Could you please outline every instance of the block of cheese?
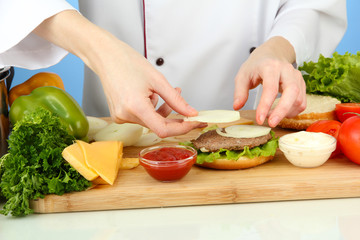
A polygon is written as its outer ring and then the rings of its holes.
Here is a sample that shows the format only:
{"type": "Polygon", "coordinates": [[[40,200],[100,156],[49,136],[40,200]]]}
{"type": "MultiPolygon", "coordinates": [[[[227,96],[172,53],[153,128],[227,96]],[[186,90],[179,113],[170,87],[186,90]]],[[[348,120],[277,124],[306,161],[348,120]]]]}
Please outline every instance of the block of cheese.
{"type": "Polygon", "coordinates": [[[85,178],[90,181],[94,180],[95,179],[99,176],[95,171],[88,166],[85,160],[82,149],[80,147],[77,143],[75,143],[63,149],[62,155],[67,162],[73,167],[85,178]]]}
{"type": "Polygon", "coordinates": [[[99,176],[109,184],[113,185],[117,177],[118,172],[120,163],[119,162],[119,151],[120,145],[118,141],[104,141],[94,142],[90,144],[83,141],[77,140],[76,142],[82,150],[85,158],[85,161],[89,167],[93,169],[99,176]]]}

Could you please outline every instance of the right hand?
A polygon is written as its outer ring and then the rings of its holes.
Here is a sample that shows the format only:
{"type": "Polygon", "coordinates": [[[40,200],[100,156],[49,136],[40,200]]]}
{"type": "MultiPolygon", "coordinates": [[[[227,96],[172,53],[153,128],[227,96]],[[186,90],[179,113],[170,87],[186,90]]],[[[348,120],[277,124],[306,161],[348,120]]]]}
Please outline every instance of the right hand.
{"type": "Polygon", "coordinates": [[[112,119],[118,123],[131,122],[140,124],[149,128],[160,137],[164,137],[184,134],[195,128],[203,126],[204,124],[193,122],[187,122],[177,119],[170,119],[166,118],[173,110],[185,116],[192,116],[197,115],[197,111],[188,105],[177,90],[171,87],[163,75],[154,68],[145,58],[123,42],[119,40],[111,34],[93,24],[76,11],[72,10],[68,10],[59,13],[43,21],[34,31],[39,36],[69,51],[80,58],[90,68],[100,77],[107,100],[112,119]],[[165,103],[156,111],[156,105],[159,96],[164,99],[165,103]]]}
{"type": "Polygon", "coordinates": [[[194,128],[203,126],[203,124],[192,122],[187,122],[177,119],[170,119],[166,118],[173,110],[185,116],[194,116],[198,114],[182,97],[180,93],[180,89],[174,89],[167,81],[164,76],[151,65],[143,56],[121,41],[115,40],[116,44],[103,55],[102,62],[105,64],[99,64],[105,67],[97,72],[100,76],[109,107],[110,113],[113,120],[118,123],[129,122],[137,123],[146,126],[156,133],[159,137],[164,137],[183,134],[188,132],[194,128]],[[156,110],[156,106],[158,101],[159,96],[166,102],[156,110]]]}

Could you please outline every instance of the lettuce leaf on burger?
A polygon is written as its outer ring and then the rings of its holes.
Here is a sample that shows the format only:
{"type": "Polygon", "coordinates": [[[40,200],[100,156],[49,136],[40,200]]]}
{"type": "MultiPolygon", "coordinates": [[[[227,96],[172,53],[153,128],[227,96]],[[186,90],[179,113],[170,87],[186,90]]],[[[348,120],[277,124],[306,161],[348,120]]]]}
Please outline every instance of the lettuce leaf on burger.
{"type": "Polygon", "coordinates": [[[210,130],[202,134],[196,139],[183,144],[189,145],[198,150],[198,153],[196,165],[209,168],[220,169],[242,169],[254,167],[269,161],[274,158],[278,145],[278,140],[271,128],[257,125],[234,125],[226,128],[218,128],[214,130],[210,130]]]}

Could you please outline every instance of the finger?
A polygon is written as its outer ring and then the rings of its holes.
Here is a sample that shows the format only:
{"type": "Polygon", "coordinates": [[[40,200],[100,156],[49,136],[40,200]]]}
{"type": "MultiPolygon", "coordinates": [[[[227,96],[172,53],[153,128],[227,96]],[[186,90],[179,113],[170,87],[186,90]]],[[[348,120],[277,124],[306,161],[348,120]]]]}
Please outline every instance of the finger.
{"type": "MultiPolygon", "coordinates": [[[[166,102],[162,104],[157,111],[157,113],[164,117],[167,117],[173,110],[166,102]]],[[[174,89],[181,94],[181,88],[177,87],[174,89]]]]}
{"type": "Polygon", "coordinates": [[[280,73],[271,69],[267,68],[268,69],[264,69],[263,74],[259,75],[262,77],[263,81],[263,91],[256,112],[256,120],[259,125],[263,124],[268,113],[278,93],[279,89],[279,83],[280,73]]]}
{"type": "Polygon", "coordinates": [[[289,118],[297,116],[299,114],[305,110],[306,106],[306,86],[301,73],[297,70],[296,69],[297,73],[297,76],[300,87],[299,86],[300,91],[293,105],[291,110],[286,114],[286,117],[290,117],[289,118]]]}
{"type": "MultiPolygon", "coordinates": [[[[296,100],[299,103],[303,101],[302,96],[299,97],[300,89],[297,80],[291,80],[290,84],[286,84],[279,102],[277,106],[274,109],[269,118],[268,122],[270,127],[275,127],[285,116],[289,116],[289,112],[290,114],[297,114],[298,112],[297,107],[293,107],[296,105],[296,100]],[[291,110],[296,110],[292,113],[291,112],[291,110]]],[[[294,74],[293,71],[283,70],[281,78],[285,79],[289,79],[294,78],[294,74]]]]}
{"type": "Polygon", "coordinates": [[[140,121],[144,123],[147,127],[157,134],[161,138],[178,135],[184,134],[190,131],[195,128],[199,127],[202,125],[201,123],[180,121],[174,121],[173,119],[169,119],[165,118],[155,111],[149,100],[148,102],[141,105],[137,110],[138,111],[136,114],[140,121]]]}
{"type": "Polygon", "coordinates": [[[150,99],[152,103],[153,106],[156,107],[158,103],[159,98],[158,94],[154,93],[151,95],[150,94],[150,99]]]}
{"type": "Polygon", "coordinates": [[[185,101],[181,95],[179,91],[178,91],[172,87],[171,87],[169,83],[165,81],[165,82],[156,85],[157,87],[153,89],[164,99],[164,100],[173,110],[185,116],[195,116],[199,113],[185,101]]]}
{"type": "Polygon", "coordinates": [[[173,110],[167,103],[163,103],[158,109],[156,112],[163,117],[166,118],[173,110]]]}
{"type": "Polygon", "coordinates": [[[233,108],[234,110],[238,110],[243,107],[246,102],[247,101],[250,87],[250,80],[251,82],[250,76],[247,75],[243,73],[241,69],[240,70],[238,74],[235,79],[235,83],[234,96],[233,108]]]}

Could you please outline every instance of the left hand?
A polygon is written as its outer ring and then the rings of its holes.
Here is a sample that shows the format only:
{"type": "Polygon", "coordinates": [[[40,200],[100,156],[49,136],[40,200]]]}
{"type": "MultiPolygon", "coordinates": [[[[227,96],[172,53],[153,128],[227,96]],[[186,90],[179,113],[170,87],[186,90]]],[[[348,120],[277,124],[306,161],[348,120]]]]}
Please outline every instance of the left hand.
{"type": "Polygon", "coordinates": [[[285,39],[281,37],[273,37],[253,51],[249,58],[241,67],[235,79],[235,88],[233,109],[238,110],[247,102],[249,90],[254,88],[261,84],[263,85],[263,92],[258,106],[256,112],[256,122],[260,125],[264,123],[266,117],[268,117],[268,123],[270,127],[274,127],[285,117],[294,117],[304,110],[306,106],[306,86],[300,71],[294,68],[292,64],[295,60],[295,53],[291,44],[285,39]],[[273,103],[276,97],[279,92],[282,93],[279,103],[276,108],[271,109],[273,103]]]}

